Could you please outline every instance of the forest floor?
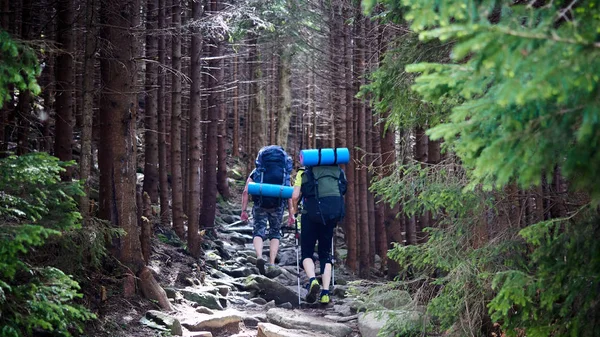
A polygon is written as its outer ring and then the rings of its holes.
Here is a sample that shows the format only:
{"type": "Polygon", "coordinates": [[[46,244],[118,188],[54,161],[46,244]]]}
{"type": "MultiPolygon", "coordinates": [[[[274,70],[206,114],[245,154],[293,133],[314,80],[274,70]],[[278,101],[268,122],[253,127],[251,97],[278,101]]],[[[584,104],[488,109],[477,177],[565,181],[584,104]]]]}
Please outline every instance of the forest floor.
{"type": "MultiPolygon", "coordinates": [[[[256,257],[252,247],[251,223],[244,223],[239,220],[240,208],[239,180],[234,187],[236,197],[228,202],[219,202],[214,232],[207,234],[203,241],[204,260],[195,260],[186,252],[185,244],[178,239],[170,229],[155,225],[150,266],[155,277],[165,290],[174,309],[161,317],[159,305],[142,297],[122,298],[123,281],[117,276],[99,276],[83,286],[91,307],[100,318],[89,324],[84,336],[126,336],[137,337],[182,335],[187,336],[235,336],[239,337],[254,336],[360,336],[356,302],[346,298],[348,282],[355,279],[341,267],[336,265],[332,302],[328,305],[308,304],[303,301],[306,294],[304,286],[308,280],[304,272],[300,269],[300,290],[298,284],[296,261],[296,246],[293,232],[284,232],[279,251],[277,265],[261,275],[255,265],[256,257]],[[302,300],[299,305],[298,288],[302,300]]],[[[339,232],[336,239],[339,243],[338,256],[344,255],[343,238],[339,232]]],[[[269,253],[267,240],[263,254],[266,258],[269,253]]]]}

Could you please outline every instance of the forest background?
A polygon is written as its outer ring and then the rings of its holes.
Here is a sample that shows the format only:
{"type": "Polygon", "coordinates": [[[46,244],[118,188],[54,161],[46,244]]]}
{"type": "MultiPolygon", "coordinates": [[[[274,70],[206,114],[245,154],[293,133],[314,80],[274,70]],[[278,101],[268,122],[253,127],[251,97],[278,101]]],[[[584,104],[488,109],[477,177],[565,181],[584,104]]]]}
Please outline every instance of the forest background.
{"type": "Polygon", "coordinates": [[[600,9],[595,1],[344,0],[270,1],[86,0],[0,1],[0,150],[2,154],[0,177],[0,307],[3,336],[18,336],[39,328],[68,334],[95,315],[75,301],[88,271],[124,268],[144,281],[146,287],[157,287],[146,267],[152,224],[142,218],[144,199],[157,206],[160,221],[185,242],[190,255],[201,259],[203,235],[211,235],[217,201],[231,198],[228,175],[244,176],[252,166],[253,156],[262,145],[277,143],[294,155],[320,140],[332,147],[350,147],[354,160],[345,167],[348,176],[347,213],[343,229],[348,250],[342,262],[363,279],[381,273],[396,279],[382,288],[405,288],[414,294],[413,306],[425,306],[429,318],[416,324],[391,319],[388,328],[402,333],[488,336],[492,333],[525,336],[594,336],[599,316],[600,264],[597,169],[600,164],[598,90],[600,9]],[[137,188],[137,176],[143,172],[143,185],[137,188]],[[379,259],[380,271],[372,268],[379,259]]]}

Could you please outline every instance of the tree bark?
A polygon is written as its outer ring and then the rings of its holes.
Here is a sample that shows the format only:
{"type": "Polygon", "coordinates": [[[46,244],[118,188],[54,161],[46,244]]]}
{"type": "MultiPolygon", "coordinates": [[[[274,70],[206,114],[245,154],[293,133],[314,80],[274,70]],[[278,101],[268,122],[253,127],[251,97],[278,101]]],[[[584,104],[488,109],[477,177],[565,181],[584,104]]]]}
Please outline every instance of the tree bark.
{"type": "MultiPolygon", "coordinates": [[[[74,64],[73,60],[74,44],[73,31],[74,13],[72,0],[57,0],[57,42],[61,49],[56,59],[56,92],[55,109],[56,113],[55,130],[55,142],[54,151],[56,156],[63,161],[68,161],[72,159],[73,122],[74,115],[73,108],[74,80],[74,64]]],[[[67,181],[71,179],[72,169],[70,166],[66,171],[61,174],[61,178],[67,181]]]]}
{"type": "MultiPolygon", "coordinates": [[[[217,189],[220,195],[226,200],[231,198],[227,177],[227,111],[225,101],[225,63],[223,59],[223,41],[219,40],[214,51],[215,56],[218,57],[217,63],[216,76],[216,87],[212,90],[216,90],[216,107],[218,115],[218,137],[217,141],[218,149],[217,178],[217,189]]],[[[215,12],[221,11],[221,7],[220,3],[215,3],[215,12]]]]}
{"type": "Polygon", "coordinates": [[[236,55],[233,61],[233,81],[234,85],[233,100],[233,134],[232,155],[235,159],[240,156],[239,147],[240,129],[239,102],[240,89],[239,91],[240,82],[239,84],[238,63],[238,56],[236,55]]]}
{"type": "Polygon", "coordinates": [[[158,0],[147,0],[146,7],[146,27],[147,31],[146,38],[146,45],[145,98],[145,157],[144,176],[143,191],[148,194],[152,203],[158,203],[159,174],[158,169],[159,164],[158,145],[158,124],[157,119],[158,109],[157,92],[158,72],[158,67],[155,62],[157,58],[158,40],[156,35],[158,15],[158,0]]]}
{"type": "MultiPolygon", "coordinates": [[[[368,278],[370,273],[371,252],[370,243],[368,196],[367,168],[363,167],[358,171],[358,200],[359,218],[360,246],[359,275],[364,278],[368,278]]],[[[365,36],[363,28],[363,17],[361,13],[360,2],[355,9],[355,39],[356,43],[355,60],[355,92],[358,92],[362,83],[362,77],[365,72],[365,36]]],[[[357,130],[358,132],[358,140],[357,145],[363,150],[367,149],[366,114],[365,106],[361,99],[355,99],[355,114],[358,118],[357,130]]]]}
{"type": "Polygon", "coordinates": [[[278,88],[279,97],[277,106],[279,107],[277,114],[277,132],[276,143],[286,149],[287,149],[290,123],[292,112],[291,108],[292,104],[291,81],[291,66],[292,54],[290,46],[289,45],[282,47],[282,54],[278,63],[279,67],[278,76],[278,88]]]}
{"type": "MultiPolygon", "coordinates": [[[[357,231],[358,225],[357,218],[357,206],[355,200],[355,169],[354,158],[352,158],[346,166],[347,183],[347,192],[345,198],[346,212],[345,223],[348,252],[347,265],[353,271],[358,272],[358,235],[357,231]]],[[[344,31],[344,54],[345,98],[346,100],[345,111],[346,141],[352,156],[352,148],[354,144],[354,107],[357,103],[354,99],[354,90],[353,83],[354,77],[352,64],[353,60],[352,37],[351,28],[346,24],[344,31]]],[[[344,19],[351,16],[349,10],[344,10],[344,19]]]]}
{"type": "MultiPolygon", "coordinates": [[[[166,132],[167,134],[167,115],[165,102],[166,96],[166,73],[164,69],[161,69],[158,75],[157,101],[158,123],[158,144],[159,166],[159,184],[160,216],[162,226],[169,226],[169,215],[170,211],[169,202],[169,189],[168,178],[167,155],[166,132]]],[[[158,0],[158,26],[160,33],[166,29],[166,0],[158,0]]],[[[159,37],[158,54],[158,60],[159,64],[164,65],[166,61],[166,37],[163,32],[159,37]]]]}
{"type": "MultiPolygon", "coordinates": [[[[421,163],[421,166],[423,169],[427,167],[428,157],[428,153],[429,141],[427,136],[425,133],[425,128],[420,126],[415,129],[415,160],[421,163]]],[[[424,228],[429,227],[429,215],[426,211],[425,213],[415,216],[417,234],[417,242],[420,243],[426,242],[427,238],[426,234],[423,230],[424,228]]]]}
{"type": "Polygon", "coordinates": [[[122,2],[112,1],[103,2],[103,23],[102,36],[109,45],[102,49],[101,72],[103,90],[100,107],[100,125],[102,129],[99,146],[100,188],[100,214],[103,219],[109,220],[112,224],[125,230],[126,234],[116,239],[115,254],[120,261],[134,271],[140,271],[144,265],[139,237],[140,233],[136,217],[136,179],[135,160],[136,74],[137,70],[134,60],[137,55],[134,38],[128,30],[134,26],[139,7],[137,1],[131,0],[122,2]],[[118,53],[110,51],[118,49],[118,53]]]}
{"type": "Polygon", "coordinates": [[[83,66],[84,72],[82,82],[82,90],[83,94],[82,103],[82,124],[81,147],[80,172],[80,178],[84,184],[84,194],[81,198],[80,205],[80,211],[84,219],[87,220],[90,210],[89,206],[90,186],[90,176],[92,160],[92,141],[94,94],[95,64],[96,40],[96,31],[95,27],[96,15],[96,4],[94,0],[86,0],[86,12],[85,51],[83,66]]]}
{"type": "MultiPolygon", "coordinates": [[[[189,172],[190,177],[189,184],[190,194],[188,197],[188,248],[191,255],[195,258],[199,258],[201,254],[201,238],[199,234],[200,190],[200,165],[202,140],[201,123],[202,118],[201,103],[201,85],[202,77],[201,73],[202,43],[202,37],[198,28],[193,28],[193,32],[191,40],[191,82],[190,113],[190,144],[189,163],[190,167],[189,172]]],[[[193,20],[200,20],[202,15],[202,4],[198,1],[192,2],[192,14],[193,20]]]]}
{"type": "MultiPolygon", "coordinates": [[[[219,120],[218,97],[217,93],[219,84],[218,79],[215,75],[215,71],[219,66],[219,61],[212,58],[209,62],[209,66],[214,75],[209,77],[207,89],[209,90],[208,103],[208,119],[206,137],[206,142],[204,160],[204,180],[202,204],[200,222],[201,228],[213,228],[216,211],[217,183],[217,163],[219,120]]],[[[211,55],[215,55],[219,52],[216,46],[220,43],[216,39],[212,39],[211,44],[211,55]]],[[[220,5],[220,0],[215,0],[208,5],[212,13],[216,12],[220,5]]]]}
{"type": "Polygon", "coordinates": [[[183,204],[183,187],[181,159],[182,152],[181,145],[182,111],[182,79],[180,78],[181,68],[181,11],[180,0],[174,0],[172,8],[172,23],[174,27],[174,34],[172,34],[172,63],[173,73],[171,77],[172,84],[171,127],[171,178],[173,229],[180,239],[185,240],[183,204]]]}

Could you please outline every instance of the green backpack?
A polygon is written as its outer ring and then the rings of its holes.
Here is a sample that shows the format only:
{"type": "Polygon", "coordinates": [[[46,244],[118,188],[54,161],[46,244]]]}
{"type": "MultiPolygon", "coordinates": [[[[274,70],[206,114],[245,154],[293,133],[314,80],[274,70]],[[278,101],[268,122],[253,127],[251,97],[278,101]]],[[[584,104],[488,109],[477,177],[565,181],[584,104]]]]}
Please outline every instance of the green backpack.
{"type": "Polygon", "coordinates": [[[337,165],[330,165],[328,166],[320,166],[308,167],[302,175],[302,180],[301,191],[303,199],[303,214],[307,214],[311,221],[319,222],[324,224],[331,223],[335,224],[343,219],[345,215],[344,197],[347,187],[347,183],[344,171],[337,165]]]}

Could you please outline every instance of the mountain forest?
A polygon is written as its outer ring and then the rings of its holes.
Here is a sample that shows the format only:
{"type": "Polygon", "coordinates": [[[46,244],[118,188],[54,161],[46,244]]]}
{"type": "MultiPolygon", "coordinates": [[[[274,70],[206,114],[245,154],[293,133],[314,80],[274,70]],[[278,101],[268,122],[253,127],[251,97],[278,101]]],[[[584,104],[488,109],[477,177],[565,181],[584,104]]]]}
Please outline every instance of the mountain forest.
{"type": "Polygon", "coordinates": [[[600,335],[600,13],[600,2],[589,0],[0,0],[0,336],[237,336],[288,337],[298,336],[591,337],[600,335]],[[300,168],[299,156],[301,149],[349,148],[351,161],[341,166],[346,173],[345,216],[334,231],[332,304],[305,303],[307,275],[298,265],[298,225],[284,229],[276,265],[262,276],[255,266],[258,257],[252,247],[252,223],[240,220],[242,191],[261,147],[280,144],[294,161],[294,172],[300,168]]]}

